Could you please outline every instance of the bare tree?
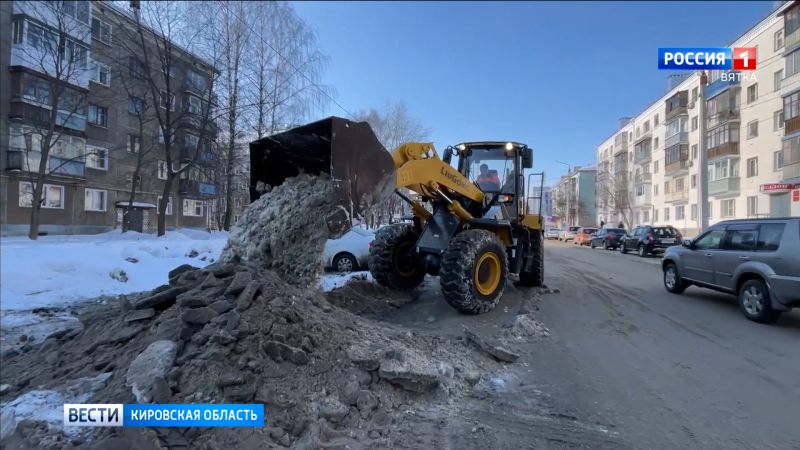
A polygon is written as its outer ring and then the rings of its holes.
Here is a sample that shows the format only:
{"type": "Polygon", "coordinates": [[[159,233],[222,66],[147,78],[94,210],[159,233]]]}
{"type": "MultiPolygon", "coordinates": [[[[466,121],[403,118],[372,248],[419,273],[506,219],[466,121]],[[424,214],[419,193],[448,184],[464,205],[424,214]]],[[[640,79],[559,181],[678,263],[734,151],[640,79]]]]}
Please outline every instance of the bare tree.
{"type": "MultiPolygon", "coordinates": [[[[189,48],[200,41],[198,29],[203,30],[205,24],[187,23],[186,18],[192,5],[178,2],[144,2],[141,9],[134,9],[134,24],[121,24],[120,32],[124,33],[125,50],[129,56],[129,71],[132,78],[139,80],[147,93],[144,98],[131,98],[135,108],[145,109],[145,104],[151,105],[163,140],[163,156],[167,170],[162,196],[158,206],[158,236],[166,234],[166,212],[170,196],[176,180],[183,174],[192,171],[202,152],[207,151],[209,143],[213,141],[212,137],[214,98],[213,94],[214,84],[218,74],[213,68],[213,62],[208,64],[208,71],[199,71],[192,67],[181,67],[180,57],[188,54],[189,48]],[[188,148],[188,152],[180,153],[188,147],[176,145],[175,137],[188,129],[199,130],[197,142],[188,148]],[[178,108],[175,101],[176,95],[181,89],[177,75],[186,72],[184,87],[191,92],[193,101],[189,100],[178,108]]],[[[216,55],[216,47],[205,48],[205,54],[216,55]]]]}
{"type": "Polygon", "coordinates": [[[599,207],[615,215],[613,222],[620,219],[629,230],[633,225],[633,197],[629,188],[630,184],[626,171],[612,174],[607,172],[599,172],[598,175],[596,195],[599,201],[599,207]]]}
{"type": "MultiPolygon", "coordinates": [[[[381,111],[374,109],[360,112],[354,120],[368,122],[379,140],[387,150],[392,151],[404,143],[425,141],[431,132],[419,120],[411,116],[406,105],[401,102],[393,104],[387,104],[381,111]]],[[[380,224],[390,222],[395,215],[404,213],[405,204],[394,194],[385,201],[372,207],[370,211],[365,213],[369,228],[380,224]]]]}
{"type": "MultiPolygon", "coordinates": [[[[303,122],[311,112],[322,108],[333,95],[333,88],[322,83],[321,74],[329,59],[320,51],[316,34],[297,14],[288,2],[281,1],[267,2],[247,2],[247,25],[253,33],[247,51],[247,64],[243,69],[250,83],[246,92],[249,102],[254,105],[252,113],[248,115],[248,122],[258,138],[272,134],[303,122]]],[[[244,22],[245,18],[239,14],[238,19],[244,22]]]]}
{"type": "MultiPolygon", "coordinates": [[[[75,175],[81,165],[75,163],[85,159],[85,141],[74,139],[66,130],[79,127],[81,121],[85,126],[86,102],[86,91],[77,87],[89,80],[89,48],[85,42],[89,37],[91,30],[88,25],[89,5],[79,2],[42,1],[24,3],[28,13],[40,22],[27,21],[27,45],[20,47],[28,63],[44,76],[25,75],[25,97],[35,104],[26,107],[26,116],[33,119],[30,125],[11,127],[10,138],[24,158],[21,162],[29,176],[25,194],[30,195],[31,213],[28,237],[33,240],[38,238],[40,222],[40,213],[44,200],[44,183],[47,176],[56,173],[75,175]]],[[[58,202],[65,201],[58,195],[58,202]]]]}

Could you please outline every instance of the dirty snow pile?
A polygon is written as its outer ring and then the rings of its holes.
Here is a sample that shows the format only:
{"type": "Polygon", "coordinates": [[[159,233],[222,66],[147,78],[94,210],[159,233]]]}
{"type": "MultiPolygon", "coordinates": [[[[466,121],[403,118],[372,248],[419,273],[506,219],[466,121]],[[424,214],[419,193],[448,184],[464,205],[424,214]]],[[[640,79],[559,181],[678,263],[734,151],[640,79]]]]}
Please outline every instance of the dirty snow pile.
{"type": "Polygon", "coordinates": [[[290,179],[265,193],[249,206],[231,232],[229,241],[221,256],[221,261],[242,263],[252,269],[265,269],[274,271],[292,285],[310,286],[315,281],[322,263],[322,252],[329,235],[325,219],[335,209],[335,197],[334,188],[329,178],[324,176],[301,175],[290,179]]]}
{"type": "Polygon", "coordinates": [[[227,233],[212,233],[183,229],[169,232],[162,237],[134,232],[123,233],[119,230],[97,235],[63,236],[42,236],[36,242],[23,237],[7,237],[0,240],[0,305],[4,312],[55,306],[104,295],[113,295],[145,291],[167,282],[166,273],[175,266],[187,263],[202,267],[218,259],[227,238],[227,233]]]}
{"type": "MultiPolygon", "coordinates": [[[[450,338],[413,332],[404,327],[370,319],[332,305],[328,294],[303,282],[316,278],[319,265],[313,249],[321,251],[327,236],[319,231],[319,220],[331,205],[321,197],[310,195],[305,189],[323,181],[304,176],[288,180],[270,193],[269,201],[255,203],[245,216],[258,223],[243,223],[231,237],[226,258],[202,269],[184,264],[168,272],[168,282],[147,293],[117,302],[85,309],[80,317],[80,326],[50,338],[40,345],[24,344],[20,352],[3,359],[2,400],[3,429],[0,446],[11,448],[59,448],[84,445],[100,448],[295,448],[415,448],[435,446],[418,432],[446,421],[451,412],[447,405],[463,396],[502,360],[514,351],[481,341],[479,347],[493,359],[476,350],[469,337],[450,338]],[[63,431],[59,420],[18,409],[24,397],[76,400],[92,403],[264,403],[267,426],[260,428],[99,428],[63,431]],[[91,386],[80,395],[73,391],[76,384],[91,386]],[[303,202],[305,210],[292,209],[298,201],[303,202]],[[295,267],[289,265],[290,258],[298,258],[295,267]],[[292,244],[304,250],[289,249],[292,244]]],[[[353,287],[370,296],[367,280],[353,280],[353,287]]]]}

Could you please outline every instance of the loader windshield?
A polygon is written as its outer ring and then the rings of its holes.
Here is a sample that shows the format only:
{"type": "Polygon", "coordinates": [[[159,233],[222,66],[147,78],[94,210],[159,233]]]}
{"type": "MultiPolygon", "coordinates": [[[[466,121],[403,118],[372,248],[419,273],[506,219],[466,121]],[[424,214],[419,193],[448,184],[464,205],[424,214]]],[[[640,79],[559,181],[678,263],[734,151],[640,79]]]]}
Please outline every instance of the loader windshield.
{"type": "Polygon", "coordinates": [[[463,166],[464,175],[474,182],[486,193],[494,193],[515,194],[514,174],[515,169],[513,152],[510,156],[504,148],[471,148],[465,157],[463,166]]]}

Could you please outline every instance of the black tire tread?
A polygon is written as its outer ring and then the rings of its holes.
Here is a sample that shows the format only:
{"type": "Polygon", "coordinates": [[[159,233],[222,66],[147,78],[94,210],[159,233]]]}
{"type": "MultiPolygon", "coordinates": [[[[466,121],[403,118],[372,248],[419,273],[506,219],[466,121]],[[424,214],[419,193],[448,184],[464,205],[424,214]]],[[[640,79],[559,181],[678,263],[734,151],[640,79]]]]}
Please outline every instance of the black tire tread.
{"type": "Polygon", "coordinates": [[[541,235],[538,231],[533,231],[531,235],[531,250],[533,253],[533,271],[526,271],[524,267],[528,266],[523,262],[523,268],[520,272],[519,277],[521,285],[531,287],[537,287],[542,285],[544,281],[544,244],[541,235]]]}
{"type": "Polygon", "coordinates": [[[403,276],[396,271],[394,265],[394,250],[398,244],[408,241],[416,242],[419,236],[413,226],[409,224],[397,224],[382,228],[377,232],[371,248],[368,263],[369,270],[373,278],[380,284],[389,288],[399,290],[410,290],[420,285],[425,277],[425,271],[420,268],[411,276],[403,276]]]}
{"type": "Polygon", "coordinates": [[[460,312],[470,314],[481,314],[492,310],[498,303],[504,290],[507,277],[507,258],[505,247],[495,234],[485,230],[476,229],[463,231],[452,238],[443,255],[440,272],[440,285],[445,300],[453,307],[460,312]],[[502,270],[500,284],[494,294],[489,298],[484,298],[475,291],[472,278],[475,261],[482,250],[491,250],[496,252],[500,258],[502,270]]]}

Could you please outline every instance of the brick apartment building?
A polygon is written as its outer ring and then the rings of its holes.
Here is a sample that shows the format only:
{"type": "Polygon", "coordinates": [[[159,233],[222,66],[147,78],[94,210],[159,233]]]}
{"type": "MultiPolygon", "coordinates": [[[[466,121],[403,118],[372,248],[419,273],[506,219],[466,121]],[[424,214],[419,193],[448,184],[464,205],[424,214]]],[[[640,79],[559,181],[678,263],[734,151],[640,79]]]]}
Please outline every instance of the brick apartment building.
{"type": "MultiPolygon", "coordinates": [[[[40,232],[53,234],[96,233],[120,227],[129,205],[131,186],[139,152],[147,150],[141,166],[137,191],[130,214],[131,228],[138,231],[154,231],[157,223],[157,205],[164,188],[167,167],[164,160],[163,137],[153,108],[169,108],[177,118],[173,136],[172,158],[175,166],[196,162],[175,181],[166,214],[166,227],[212,228],[210,206],[218,191],[218,181],[213,174],[218,158],[214,150],[217,129],[213,121],[203,119],[202,106],[213,100],[210,84],[216,69],[196,55],[178,48],[172,55],[177,59],[170,72],[172,99],[163,94],[161,104],[148,109],[141,106],[145,96],[137,97],[136,90],[144,92],[140,66],[121,40],[131,36],[137,25],[131,12],[107,2],[65,1],[60,8],[77,24],[70,29],[69,46],[82,70],[66,82],[64,100],[80,103],[56,122],[61,138],[51,151],[43,195],[40,232]]],[[[22,235],[28,232],[31,210],[31,174],[39,165],[37,126],[41,127],[42,110],[47,108],[49,74],[32,56],[43,47],[42,42],[53,36],[57,19],[41,12],[42,2],[0,2],[0,165],[0,223],[3,235],[22,235]]]]}

